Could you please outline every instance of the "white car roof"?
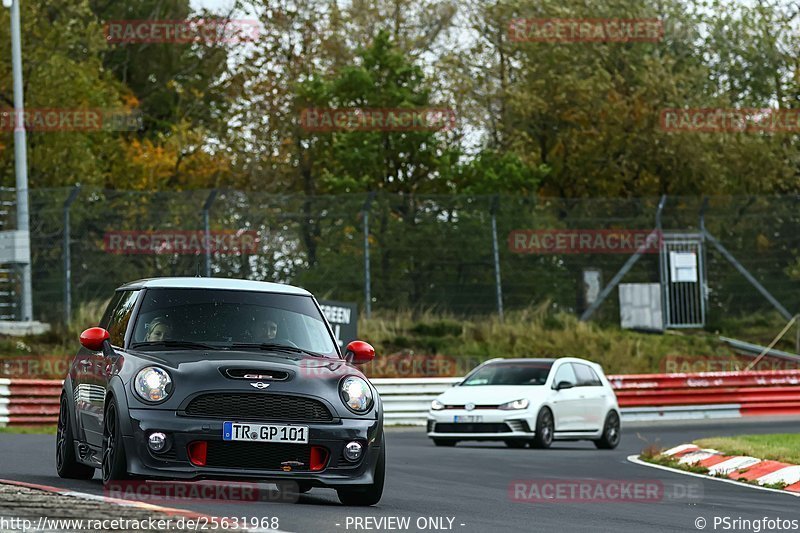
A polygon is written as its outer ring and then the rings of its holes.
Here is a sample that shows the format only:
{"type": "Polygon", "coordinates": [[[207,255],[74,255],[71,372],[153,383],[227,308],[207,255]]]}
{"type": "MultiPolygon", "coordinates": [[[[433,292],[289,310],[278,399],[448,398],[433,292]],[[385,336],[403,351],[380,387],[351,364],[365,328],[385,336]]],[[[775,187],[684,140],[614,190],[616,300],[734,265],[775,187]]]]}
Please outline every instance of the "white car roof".
{"type": "Polygon", "coordinates": [[[175,288],[198,289],[211,289],[234,290],[264,292],[307,296],[311,296],[310,292],[302,288],[285,284],[248,280],[201,277],[166,277],[164,278],[153,278],[134,281],[121,286],[118,290],[134,290],[148,288],[175,288]]]}

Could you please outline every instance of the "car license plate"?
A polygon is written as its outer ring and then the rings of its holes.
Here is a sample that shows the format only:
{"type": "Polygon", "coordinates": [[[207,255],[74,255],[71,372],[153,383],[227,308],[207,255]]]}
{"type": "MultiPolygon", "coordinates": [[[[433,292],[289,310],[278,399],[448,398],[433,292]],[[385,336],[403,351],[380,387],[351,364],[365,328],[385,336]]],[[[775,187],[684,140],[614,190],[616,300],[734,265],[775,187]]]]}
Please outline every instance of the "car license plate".
{"type": "Polygon", "coordinates": [[[454,416],[454,423],[468,423],[483,422],[483,416],[475,415],[463,415],[459,416],[454,416]]]}
{"type": "Polygon", "coordinates": [[[270,425],[260,424],[239,423],[227,421],[223,425],[223,440],[230,441],[269,442],[296,443],[308,443],[309,429],[307,426],[270,425]]]}

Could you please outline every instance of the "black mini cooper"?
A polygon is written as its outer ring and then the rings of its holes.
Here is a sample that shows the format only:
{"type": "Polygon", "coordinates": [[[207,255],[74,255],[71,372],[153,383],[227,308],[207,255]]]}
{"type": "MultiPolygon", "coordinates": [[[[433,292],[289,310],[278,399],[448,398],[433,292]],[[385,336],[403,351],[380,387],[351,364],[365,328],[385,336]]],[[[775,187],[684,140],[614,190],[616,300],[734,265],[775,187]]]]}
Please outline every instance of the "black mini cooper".
{"type": "Polygon", "coordinates": [[[56,450],[57,470],[60,477],[88,479],[100,467],[104,484],[128,478],[188,480],[215,479],[263,481],[293,486],[302,493],[314,487],[336,488],[340,501],[347,505],[373,505],[381,499],[385,475],[385,453],[382,404],[375,388],[354,365],[371,361],[375,350],[366,342],[352,341],[343,354],[313,295],[303,289],[274,283],[204,278],[164,278],[136,281],[118,288],[98,327],[89,328],[80,335],[81,349],[73,360],[61,394],[56,450]]]}

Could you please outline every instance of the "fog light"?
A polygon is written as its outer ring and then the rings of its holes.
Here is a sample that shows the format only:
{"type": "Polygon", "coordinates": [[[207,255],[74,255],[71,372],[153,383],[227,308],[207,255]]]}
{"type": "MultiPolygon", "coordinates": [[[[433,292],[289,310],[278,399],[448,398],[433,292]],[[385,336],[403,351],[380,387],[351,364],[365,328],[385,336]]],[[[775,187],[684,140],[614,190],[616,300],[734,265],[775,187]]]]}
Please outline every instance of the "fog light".
{"type": "Polygon", "coordinates": [[[361,443],[354,441],[349,443],[345,446],[344,453],[345,458],[350,462],[354,462],[358,461],[361,457],[363,449],[361,443]]]}
{"type": "Polygon", "coordinates": [[[166,446],[167,438],[165,434],[160,432],[151,433],[148,439],[148,445],[151,450],[155,452],[159,452],[163,450],[166,446]]]}

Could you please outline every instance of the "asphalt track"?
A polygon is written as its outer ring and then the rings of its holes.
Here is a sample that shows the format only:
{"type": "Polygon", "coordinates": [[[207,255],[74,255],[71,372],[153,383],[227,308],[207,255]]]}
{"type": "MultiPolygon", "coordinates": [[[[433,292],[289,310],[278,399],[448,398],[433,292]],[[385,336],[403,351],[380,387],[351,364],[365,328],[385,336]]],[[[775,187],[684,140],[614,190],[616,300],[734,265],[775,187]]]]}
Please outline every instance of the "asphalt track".
{"type": "MultiPolygon", "coordinates": [[[[630,463],[626,457],[640,452],[649,442],[669,447],[702,437],[754,433],[798,432],[800,420],[796,419],[743,419],[727,421],[684,422],[679,425],[624,426],[621,446],[613,451],[596,450],[590,442],[557,443],[550,450],[511,449],[499,444],[468,443],[452,448],[436,448],[425,436],[421,428],[387,429],[388,463],[386,488],[382,501],[375,507],[357,508],[340,506],[333,490],[315,489],[300,497],[299,503],[202,501],[198,502],[150,502],[218,516],[278,517],[280,530],[296,532],[393,531],[456,531],[465,533],[495,531],[605,531],[628,532],[668,531],[698,531],[696,519],[706,519],[704,531],[758,531],[752,528],[736,528],[736,523],[714,525],[714,518],[800,520],[800,499],[783,494],[772,493],[706,479],[695,478],[630,463]],[[596,503],[554,501],[546,503],[517,502],[510,497],[509,487],[515,480],[587,480],[654,481],[666,487],[667,496],[655,501],[596,503]],[[397,517],[410,519],[408,529],[381,528],[373,521],[355,524],[356,517],[397,517]],[[441,519],[439,526],[422,523],[429,517],[441,519]]],[[[76,481],[58,479],[54,466],[54,436],[0,434],[0,477],[103,495],[100,480],[76,481]]]]}

